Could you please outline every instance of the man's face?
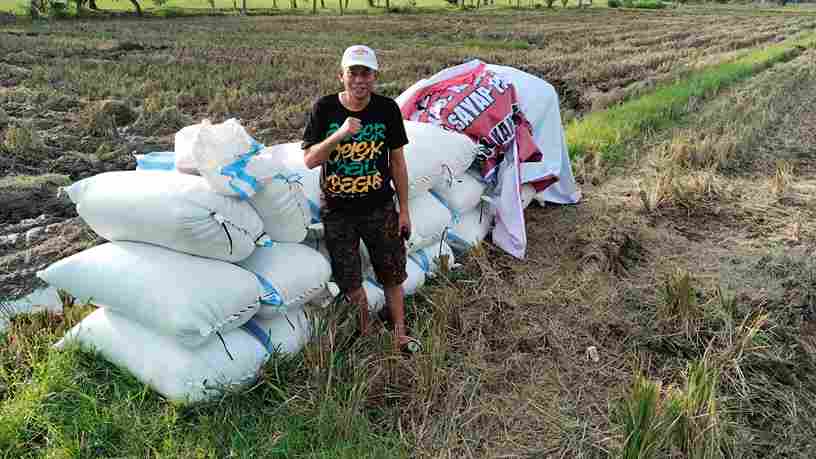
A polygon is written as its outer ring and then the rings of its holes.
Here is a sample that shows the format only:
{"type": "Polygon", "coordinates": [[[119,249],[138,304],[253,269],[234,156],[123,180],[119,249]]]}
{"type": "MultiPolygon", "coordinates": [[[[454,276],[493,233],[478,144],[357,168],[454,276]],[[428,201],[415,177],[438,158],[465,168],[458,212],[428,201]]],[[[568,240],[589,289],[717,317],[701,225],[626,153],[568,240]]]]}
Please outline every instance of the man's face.
{"type": "Polygon", "coordinates": [[[345,91],[354,98],[361,100],[367,98],[372,93],[377,76],[377,72],[365,66],[352,66],[342,69],[339,78],[343,83],[345,91]]]}

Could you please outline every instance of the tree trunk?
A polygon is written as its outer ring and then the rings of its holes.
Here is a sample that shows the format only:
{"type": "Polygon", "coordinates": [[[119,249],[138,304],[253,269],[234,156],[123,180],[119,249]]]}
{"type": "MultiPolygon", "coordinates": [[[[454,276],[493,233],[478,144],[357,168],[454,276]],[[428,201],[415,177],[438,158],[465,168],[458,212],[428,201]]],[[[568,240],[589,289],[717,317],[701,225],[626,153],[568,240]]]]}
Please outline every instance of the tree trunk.
{"type": "Polygon", "coordinates": [[[344,13],[344,4],[343,0],[339,0],[340,15],[343,15],[344,13]]]}
{"type": "Polygon", "coordinates": [[[320,0],[321,5],[321,9],[326,9],[325,0],[320,0]]]}
{"type": "Polygon", "coordinates": [[[139,5],[138,0],[130,0],[136,10],[137,15],[141,17],[143,14],[140,4],[139,5]]]}
{"type": "Polygon", "coordinates": [[[316,14],[317,4],[317,0],[312,0],[312,13],[313,15],[316,14]]]}
{"type": "Polygon", "coordinates": [[[243,15],[247,15],[247,7],[246,0],[242,0],[242,10],[241,14],[243,15]]]}
{"type": "Polygon", "coordinates": [[[386,9],[389,10],[390,10],[390,0],[386,0],[386,9]]]}
{"type": "Polygon", "coordinates": [[[98,11],[99,9],[96,3],[96,0],[89,0],[88,3],[88,7],[93,10],[98,11]]]}

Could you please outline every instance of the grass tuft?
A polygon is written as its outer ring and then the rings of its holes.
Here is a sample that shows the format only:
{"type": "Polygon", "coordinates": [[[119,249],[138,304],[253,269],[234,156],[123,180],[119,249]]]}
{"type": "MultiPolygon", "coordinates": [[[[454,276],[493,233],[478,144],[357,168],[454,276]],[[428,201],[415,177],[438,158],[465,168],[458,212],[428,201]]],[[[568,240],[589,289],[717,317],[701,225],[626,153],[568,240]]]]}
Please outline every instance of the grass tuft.
{"type": "Polygon", "coordinates": [[[46,146],[34,127],[27,125],[25,126],[13,126],[6,129],[4,139],[2,145],[3,149],[11,155],[21,159],[36,159],[41,157],[46,146]]]}
{"type": "Polygon", "coordinates": [[[86,107],[81,113],[81,125],[89,134],[101,137],[106,137],[115,136],[117,127],[123,126],[132,123],[136,118],[135,112],[123,102],[114,100],[104,100],[92,104],[86,107]]]}
{"type": "Polygon", "coordinates": [[[616,407],[617,411],[613,415],[615,420],[622,425],[624,440],[619,457],[623,459],[644,459],[655,458],[662,449],[668,438],[662,412],[661,393],[661,384],[648,380],[645,376],[637,374],[631,388],[629,396],[620,401],[616,407]]]}
{"type": "Polygon", "coordinates": [[[661,302],[658,311],[663,320],[670,322],[678,322],[687,337],[691,337],[697,334],[699,326],[699,321],[703,312],[698,301],[694,278],[688,270],[681,268],[676,268],[673,272],[667,275],[660,290],[661,302]]]}
{"type": "Polygon", "coordinates": [[[779,160],[776,164],[774,175],[770,179],[770,188],[773,194],[779,197],[785,194],[788,190],[794,174],[794,165],[787,161],[779,160]]]}
{"type": "Polygon", "coordinates": [[[173,133],[188,125],[193,124],[193,118],[190,116],[181,112],[177,107],[171,106],[155,112],[145,110],[134,124],[133,129],[135,132],[150,136],[168,135],[173,133]]]}
{"type": "Polygon", "coordinates": [[[713,459],[726,457],[728,441],[719,409],[718,390],[720,376],[718,368],[705,359],[688,364],[684,390],[674,390],[669,394],[667,411],[672,418],[672,434],[674,447],[682,453],[682,457],[692,459],[713,459]]]}

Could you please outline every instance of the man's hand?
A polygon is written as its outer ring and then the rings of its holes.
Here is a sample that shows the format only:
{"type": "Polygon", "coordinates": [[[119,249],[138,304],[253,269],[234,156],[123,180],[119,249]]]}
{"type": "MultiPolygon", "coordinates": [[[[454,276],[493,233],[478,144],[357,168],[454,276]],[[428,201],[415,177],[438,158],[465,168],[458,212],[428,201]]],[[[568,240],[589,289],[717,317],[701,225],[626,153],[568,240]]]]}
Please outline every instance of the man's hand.
{"type": "Polygon", "coordinates": [[[402,209],[399,213],[399,226],[400,236],[404,241],[408,241],[411,236],[411,223],[409,214],[407,209],[402,209]]]}
{"type": "Polygon", "coordinates": [[[357,118],[351,117],[347,117],[343,124],[338,130],[339,133],[342,134],[342,138],[344,139],[348,137],[356,135],[361,129],[361,120],[357,118]]]}

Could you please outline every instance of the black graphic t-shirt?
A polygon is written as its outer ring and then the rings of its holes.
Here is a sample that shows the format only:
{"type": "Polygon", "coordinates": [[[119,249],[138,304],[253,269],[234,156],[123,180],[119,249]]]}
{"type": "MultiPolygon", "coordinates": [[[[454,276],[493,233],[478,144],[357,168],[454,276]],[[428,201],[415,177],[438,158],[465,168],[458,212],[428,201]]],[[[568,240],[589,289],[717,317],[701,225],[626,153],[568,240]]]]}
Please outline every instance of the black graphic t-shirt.
{"type": "Polygon", "coordinates": [[[361,120],[361,128],[357,135],[345,139],[338,144],[322,167],[321,188],[325,205],[328,209],[364,213],[375,207],[379,207],[392,200],[394,191],[391,185],[390,156],[391,151],[406,145],[408,141],[399,107],[393,99],[372,93],[368,106],[357,112],[348,110],[340,101],[338,93],[320,98],[314,105],[311,112],[307,117],[302,146],[303,150],[324,140],[341,127],[347,117],[354,117],[361,120]]]}

